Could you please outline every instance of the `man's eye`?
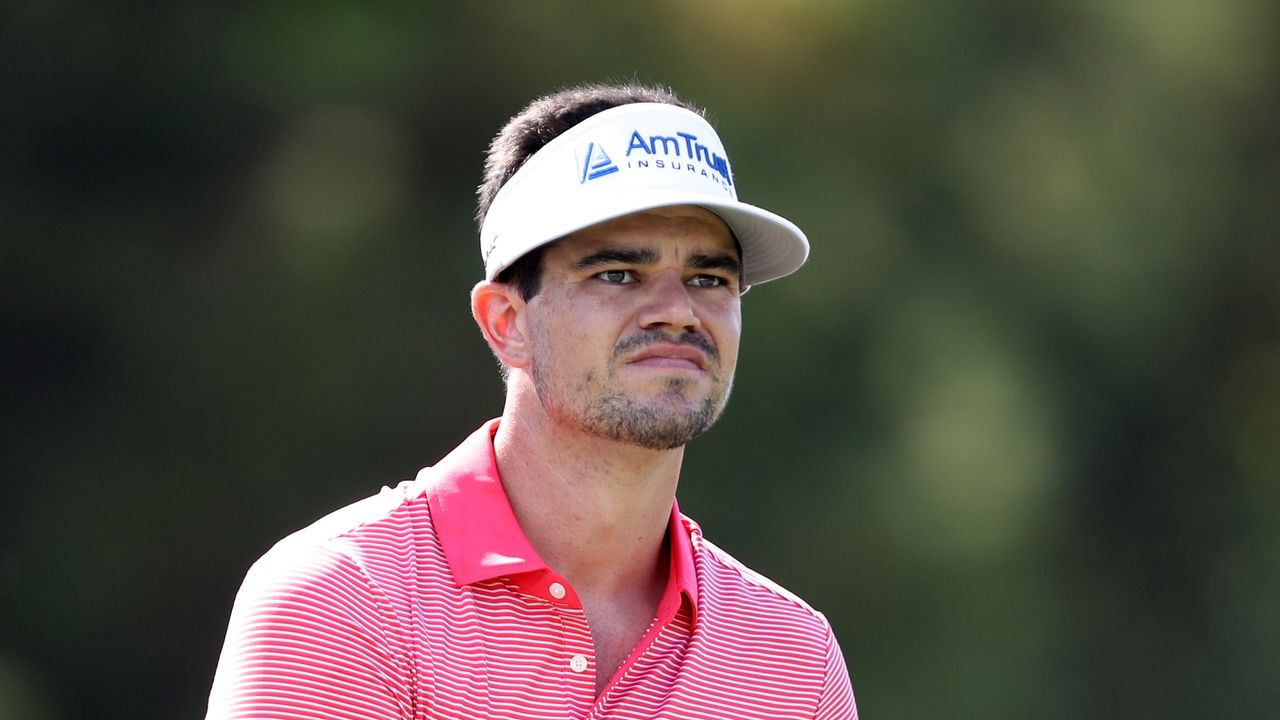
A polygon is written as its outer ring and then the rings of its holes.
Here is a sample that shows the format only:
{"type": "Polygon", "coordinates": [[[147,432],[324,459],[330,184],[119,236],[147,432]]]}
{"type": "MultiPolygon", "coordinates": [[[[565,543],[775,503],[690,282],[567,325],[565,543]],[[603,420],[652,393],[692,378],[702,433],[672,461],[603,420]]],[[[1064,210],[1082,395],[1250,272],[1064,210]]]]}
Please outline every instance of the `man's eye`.
{"type": "Polygon", "coordinates": [[[718,287],[725,284],[725,279],[718,276],[701,274],[693,277],[687,282],[690,286],[705,288],[718,287]]]}
{"type": "Polygon", "coordinates": [[[630,270],[607,270],[597,274],[596,277],[607,283],[618,284],[631,283],[635,281],[634,277],[630,270]]]}

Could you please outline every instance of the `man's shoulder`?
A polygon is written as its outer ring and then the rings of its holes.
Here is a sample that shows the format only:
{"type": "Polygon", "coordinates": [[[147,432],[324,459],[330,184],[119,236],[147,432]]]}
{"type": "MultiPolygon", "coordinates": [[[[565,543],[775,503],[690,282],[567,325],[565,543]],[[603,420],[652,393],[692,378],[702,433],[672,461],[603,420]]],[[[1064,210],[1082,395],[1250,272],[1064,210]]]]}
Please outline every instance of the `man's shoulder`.
{"type": "Polygon", "coordinates": [[[276,547],[298,544],[317,544],[340,542],[347,538],[384,532],[391,526],[408,523],[416,512],[426,513],[426,503],[422,501],[423,487],[421,481],[405,480],[394,487],[384,486],[376,493],[333,511],[281,540],[276,547]]]}
{"type": "Polygon", "coordinates": [[[251,574],[277,571],[286,567],[299,568],[307,566],[317,569],[336,565],[355,565],[366,571],[367,565],[402,554],[431,523],[421,483],[407,480],[393,487],[385,486],[377,493],[340,508],[281,539],[255,563],[251,574]]]}
{"type": "Polygon", "coordinates": [[[825,640],[831,631],[826,617],[800,597],[776,582],[750,567],[702,535],[696,524],[690,522],[694,547],[699,569],[699,606],[732,615],[738,623],[758,622],[775,630],[786,629],[825,640]]]}

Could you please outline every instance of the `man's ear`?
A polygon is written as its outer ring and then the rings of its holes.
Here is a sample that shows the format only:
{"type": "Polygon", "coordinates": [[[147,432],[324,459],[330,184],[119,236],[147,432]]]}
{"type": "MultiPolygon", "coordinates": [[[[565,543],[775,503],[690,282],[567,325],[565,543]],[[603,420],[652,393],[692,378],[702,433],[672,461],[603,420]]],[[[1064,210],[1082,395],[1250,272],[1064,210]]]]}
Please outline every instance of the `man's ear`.
{"type": "Polygon", "coordinates": [[[471,306],[473,317],[496,357],[506,366],[512,368],[522,368],[528,366],[531,361],[527,323],[527,305],[515,287],[510,284],[485,280],[478,283],[471,292],[471,306]]]}

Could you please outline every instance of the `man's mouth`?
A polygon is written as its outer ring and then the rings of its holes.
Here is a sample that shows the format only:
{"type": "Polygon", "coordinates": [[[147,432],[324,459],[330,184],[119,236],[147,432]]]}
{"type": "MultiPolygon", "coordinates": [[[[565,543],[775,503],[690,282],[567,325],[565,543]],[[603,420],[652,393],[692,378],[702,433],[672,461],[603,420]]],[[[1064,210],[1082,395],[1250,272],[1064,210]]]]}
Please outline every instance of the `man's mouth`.
{"type": "Polygon", "coordinates": [[[646,346],[638,352],[627,358],[626,364],[660,368],[706,370],[708,362],[707,355],[702,351],[688,344],[666,343],[654,343],[646,346]]]}

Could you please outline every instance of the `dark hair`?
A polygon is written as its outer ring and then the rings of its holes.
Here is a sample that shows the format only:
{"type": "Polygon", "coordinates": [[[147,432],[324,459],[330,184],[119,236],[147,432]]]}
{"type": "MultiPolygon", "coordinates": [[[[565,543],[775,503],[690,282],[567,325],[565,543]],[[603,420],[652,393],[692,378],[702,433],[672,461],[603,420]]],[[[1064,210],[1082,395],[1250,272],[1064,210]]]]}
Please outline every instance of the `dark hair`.
{"type": "MultiPolygon", "coordinates": [[[[556,137],[589,117],[610,108],[633,103],[664,103],[684,108],[705,116],[704,110],[682,99],[668,88],[638,84],[587,84],[567,88],[537,99],[508,121],[491,142],[486,158],[484,179],[477,192],[476,224],[482,225],[493,201],[500,189],[532,155],[556,137]]],[[[525,254],[498,275],[498,280],[513,285],[525,301],[533,298],[540,289],[542,273],[542,258],[547,245],[543,245],[525,254]]]]}

